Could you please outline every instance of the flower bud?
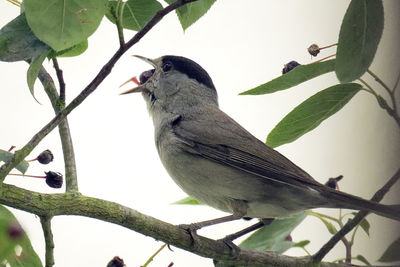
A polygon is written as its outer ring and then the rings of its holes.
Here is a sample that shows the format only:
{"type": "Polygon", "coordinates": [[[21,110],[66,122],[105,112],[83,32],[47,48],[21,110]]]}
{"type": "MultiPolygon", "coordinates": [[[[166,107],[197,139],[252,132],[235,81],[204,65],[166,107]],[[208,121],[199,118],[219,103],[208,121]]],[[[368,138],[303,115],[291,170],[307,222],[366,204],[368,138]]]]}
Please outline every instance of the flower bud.
{"type": "Polygon", "coordinates": [[[125,266],[123,259],[122,259],[117,256],[115,256],[107,265],[107,267],[121,267],[125,266]]]}
{"type": "Polygon", "coordinates": [[[282,69],[282,74],[284,74],[290,71],[296,67],[300,65],[302,65],[297,62],[298,61],[290,61],[289,63],[285,64],[283,70],[282,69]]]}
{"type": "Polygon", "coordinates": [[[57,172],[49,171],[50,172],[45,172],[46,176],[46,184],[49,186],[53,188],[61,188],[63,183],[63,175],[57,172]]]}
{"type": "Polygon", "coordinates": [[[41,164],[47,164],[51,162],[52,160],[53,162],[54,157],[52,153],[48,148],[47,150],[46,150],[39,154],[39,157],[38,155],[37,159],[41,164]]]}
{"type": "Polygon", "coordinates": [[[315,57],[316,56],[320,53],[320,49],[318,45],[317,44],[313,44],[307,49],[309,53],[309,54],[315,57]]]}

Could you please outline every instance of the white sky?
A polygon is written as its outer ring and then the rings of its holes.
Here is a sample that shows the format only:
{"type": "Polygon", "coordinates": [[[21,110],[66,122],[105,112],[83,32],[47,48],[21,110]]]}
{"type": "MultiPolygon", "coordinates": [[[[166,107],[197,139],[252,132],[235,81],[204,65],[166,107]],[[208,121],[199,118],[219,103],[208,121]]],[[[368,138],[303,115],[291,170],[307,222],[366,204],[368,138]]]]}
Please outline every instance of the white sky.
{"type": "MultiPolygon", "coordinates": [[[[170,179],[160,163],[153,141],[153,127],[141,95],[120,96],[118,86],[127,79],[148,69],[148,65],[130,56],[136,54],[152,58],[167,54],[186,56],[201,64],[211,76],[218,90],[221,108],[261,140],[265,140],[268,133],[291,109],[316,92],[338,82],[333,74],[329,74],[287,91],[263,96],[238,96],[238,93],[256,86],[280,75],[284,63],[294,60],[304,64],[312,62],[305,48],[314,42],[322,46],[336,43],[341,21],[349,1],[324,0],[294,1],[249,1],[244,6],[243,1],[231,0],[217,2],[203,18],[183,33],[176,16],[172,13],[162,21],[118,62],[110,75],[98,89],[68,117],[75,147],[80,191],[86,195],[114,201],[170,223],[189,223],[221,216],[223,213],[208,207],[178,206],[169,204],[186,196],[170,179]]],[[[339,184],[342,190],[368,199],[399,167],[399,130],[386,113],[380,110],[373,96],[361,92],[345,108],[315,130],[293,143],[277,149],[320,181],[342,174],[346,178],[339,184]]],[[[142,265],[163,243],[117,226],[91,219],[71,216],[53,218],[53,229],[55,241],[55,259],[57,267],[78,266],[104,266],[114,256],[119,255],[129,267],[142,265]]],[[[0,93],[0,108],[2,115],[0,149],[8,149],[12,144],[21,147],[54,116],[51,106],[39,83],[35,87],[36,95],[42,105],[37,104],[31,96],[26,83],[27,63],[8,63],[0,62],[2,86],[0,93]]],[[[59,60],[67,85],[67,101],[71,100],[82,90],[117,49],[118,44],[115,26],[104,18],[98,30],[89,40],[89,49],[79,57],[59,60]]],[[[385,1],[385,29],[376,60],[371,67],[389,86],[393,86],[399,67],[399,1],[385,1]]],[[[372,223],[370,240],[362,231],[358,234],[353,254],[362,254],[372,262],[378,258],[386,247],[397,235],[398,223],[372,215],[368,219],[372,223]]],[[[40,175],[45,170],[63,171],[62,153],[57,130],[48,135],[28,158],[33,158],[48,147],[55,154],[55,161],[47,166],[33,164],[27,173],[40,175]]],[[[307,247],[312,254],[330,237],[321,222],[309,217],[293,234],[294,241],[311,239],[311,244],[307,247]]],[[[175,266],[213,266],[211,261],[175,248],[173,253],[166,248],[149,266],[167,266],[172,261],[175,266]]],[[[39,256],[44,260],[44,243],[39,218],[24,212],[14,211],[29,236],[39,256]]],[[[57,193],[63,191],[48,188],[44,182],[27,178],[9,177],[6,182],[40,192],[57,193]]],[[[233,222],[200,231],[206,236],[220,238],[245,226],[247,222],[233,222]]],[[[0,27],[18,15],[19,9],[3,0],[0,3],[0,27]]],[[[400,187],[398,183],[385,199],[384,203],[399,203],[398,193],[400,187]]],[[[339,244],[325,260],[331,260],[344,256],[343,244],[339,244]]],[[[304,255],[300,249],[291,249],[289,255],[304,255]]],[[[335,53],[335,49],[323,52],[319,58],[335,53]]],[[[370,78],[365,77],[374,87],[384,93],[370,78]]],[[[126,40],[135,32],[125,31],[126,40]]],[[[47,69],[54,73],[50,64],[46,64],[47,69]]],[[[335,216],[338,211],[326,211],[335,216]]]]}

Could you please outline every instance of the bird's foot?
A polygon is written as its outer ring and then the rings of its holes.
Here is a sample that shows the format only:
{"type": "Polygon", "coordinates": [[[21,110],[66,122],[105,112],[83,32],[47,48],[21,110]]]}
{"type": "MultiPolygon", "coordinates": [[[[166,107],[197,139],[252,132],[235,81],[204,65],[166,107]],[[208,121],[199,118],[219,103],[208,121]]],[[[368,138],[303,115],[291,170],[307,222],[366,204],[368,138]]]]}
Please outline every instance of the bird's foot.
{"type": "Polygon", "coordinates": [[[233,243],[233,240],[231,236],[229,235],[223,238],[218,240],[218,241],[222,242],[227,246],[229,247],[231,251],[231,255],[235,258],[237,258],[238,257],[241,250],[240,247],[233,243]]]}
{"type": "Polygon", "coordinates": [[[179,224],[178,227],[184,230],[189,233],[190,237],[191,237],[192,243],[195,246],[197,246],[198,242],[198,239],[199,235],[197,234],[197,230],[201,229],[202,227],[196,223],[193,223],[189,224],[179,224]]]}

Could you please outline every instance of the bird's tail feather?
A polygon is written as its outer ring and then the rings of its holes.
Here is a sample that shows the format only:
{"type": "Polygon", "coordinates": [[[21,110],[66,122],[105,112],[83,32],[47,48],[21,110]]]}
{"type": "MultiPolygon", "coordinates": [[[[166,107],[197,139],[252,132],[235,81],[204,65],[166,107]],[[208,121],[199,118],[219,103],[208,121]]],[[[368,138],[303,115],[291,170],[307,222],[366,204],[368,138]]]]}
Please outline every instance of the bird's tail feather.
{"type": "Polygon", "coordinates": [[[333,189],[329,190],[331,192],[325,194],[321,192],[326,197],[332,199],[332,203],[338,203],[334,205],[337,208],[343,208],[359,210],[364,210],[395,220],[400,221],[400,205],[388,205],[382,204],[368,200],[339,191],[333,189]]]}

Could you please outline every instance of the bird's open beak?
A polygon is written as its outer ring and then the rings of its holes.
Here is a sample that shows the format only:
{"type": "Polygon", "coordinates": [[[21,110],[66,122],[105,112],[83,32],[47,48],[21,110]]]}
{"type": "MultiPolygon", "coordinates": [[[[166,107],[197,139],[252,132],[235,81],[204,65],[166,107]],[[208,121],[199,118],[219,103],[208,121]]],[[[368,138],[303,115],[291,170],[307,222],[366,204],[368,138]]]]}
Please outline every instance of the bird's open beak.
{"type": "MultiPolygon", "coordinates": [[[[119,94],[122,95],[133,93],[143,92],[143,91],[145,88],[144,84],[142,84],[137,80],[136,76],[134,76],[119,86],[121,87],[128,83],[132,81],[133,82],[139,86],[130,89],[119,94]]],[[[148,58],[142,56],[136,55],[132,55],[148,63],[154,67],[155,69],[156,67],[156,65],[154,61],[148,58]]]]}

